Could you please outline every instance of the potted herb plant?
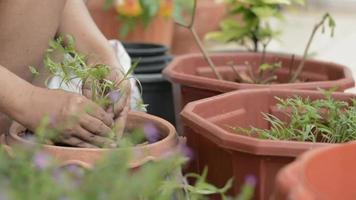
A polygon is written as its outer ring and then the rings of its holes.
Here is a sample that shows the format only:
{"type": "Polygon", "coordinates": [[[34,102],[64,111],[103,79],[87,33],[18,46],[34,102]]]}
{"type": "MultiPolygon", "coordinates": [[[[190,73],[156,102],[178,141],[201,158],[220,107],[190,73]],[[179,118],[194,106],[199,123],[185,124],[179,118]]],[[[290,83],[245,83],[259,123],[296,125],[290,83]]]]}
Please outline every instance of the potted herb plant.
{"type": "Polygon", "coordinates": [[[208,180],[217,185],[232,177],[237,181],[230,192],[239,193],[239,183],[244,175],[253,173],[257,178],[257,186],[255,192],[255,199],[269,199],[274,189],[275,176],[282,167],[291,162],[298,156],[304,152],[318,147],[332,146],[336,143],[345,143],[356,139],[355,113],[355,95],[342,93],[335,93],[316,91],[269,88],[265,89],[243,90],[228,93],[189,103],[182,112],[182,117],[184,124],[187,128],[186,132],[188,146],[192,148],[196,155],[190,170],[198,172],[206,165],[210,171],[208,180]]]}
{"type": "Polygon", "coordinates": [[[110,39],[118,38],[123,41],[132,42],[146,42],[163,44],[167,46],[171,46],[173,31],[173,20],[172,18],[174,6],[174,2],[171,0],[164,0],[160,1],[152,0],[88,0],[87,5],[90,12],[94,20],[105,36],[110,39]]]}
{"type": "MultiPolygon", "coordinates": [[[[128,119],[125,125],[125,132],[117,131],[120,125],[115,124],[111,133],[108,133],[108,137],[117,142],[114,144],[92,144],[98,148],[79,148],[75,146],[68,146],[68,144],[58,138],[65,130],[69,126],[78,119],[75,116],[62,122],[58,122],[49,116],[43,120],[45,120],[43,125],[36,130],[28,130],[17,123],[12,124],[10,132],[6,136],[6,143],[12,146],[17,144],[24,145],[30,145],[34,143],[31,139],[34,135],[43,139],[39,140],[44,143],[43,150],[63,162],[71,160],[78,160],[92,165],[106,153],[114,151],[118,144],[122,139],[135,137],[135,146],[131,149],[136,153],[131,166],[136,167],[147,161],[154,160],[163,159],[167,152],[175,152],[179,146],[179,140],[173,126],[164,120],[154,116],[139,112],[133,112],[128,115],[128,119]],[[56,126],[52,126],[55,122],[56,126]]],[[[67,35],[66,44],[63,37],[59,37],[55,40],[51,41],[44,59],[44,65],[50,75],[48,82],[51,78],[58,77],[62,80],[61,84],[71,88],[77,88],[79,84],[72,81],[76,79],[84,85],[91,88],[91,100],[101,106],[106,110],[113,108],[120,98],[126,88],[121,88],[123,81],[130,78],[129,76],[136,66],[133,65],[118,84],[106,79],[107,75],[110,73],[110,69],[105,64],[97,64],[93,66],[88,64],[86,56],[79,53],[75,50],[75,41],[73,37],[67,35]]],[[[39,74],[34,68],[30,67],[30,69],[35,76],[39,74]]],[[[85,112],[91,112],[89,106],[85,112]]]]}
{"type": "Polygon", "coordinates": [[[257,51],[262,48],[262,52],[244,52],[218,53],[210,56],[201,43],[194,27],[194,16],[191,22],[182,25],[189,29],[195,38],[198,45],[204,55],[194,54],[185,55],[177,58],[165,69],[163,73],[172,83],[176,110],[177,115],[186,104],[192,101],[235,90],[257,88],[275,87],[279,88],[310,89],[322,88],[326,89],[337,86],[338,90],[342,91],[350,87],[354,86],[354,81],[349,70],[344,66],[333,63],[310,59],[308,58],[309,50],[316,33],[320,29],[324,31],[328,26],[332,36],[336,25],[334,20],[329,14],[325,14],[322,18],[314,27],[303,54],[301,57],[293,55],[283,54],[267,53],[266,48],[275,35],[275,31],[268,24],[264,19],[281,15],[280,6],[296,2],[291,0],[285,1],[256,1],[245,1],[233,0],[231,9],[233,14],[240,13],[242,21],[242,24],[231,19],[224,21],[222,26],[227,29],[221,32],[214,34],[227,40],[225,41],[235,40],[245,45],[253,51],[257,51]]]}
{"type": "Polygon", "coordinates": [[[311,151],[304,154],[298,159],[281,170],[278,174],[276,184],[276,190],[273,198],[277,200],[291,199],[300,200],[308,199],[312,200],[317,199],[323,199],[327,200],[338,199],[343,199],[348,200],[355,199],[356,195],[353,184],[356,180],[356,174],[354,170],[356,166],[355,160],[356,148],[355,144],[348,144],[334,147],[320,149],[311,151]]]}

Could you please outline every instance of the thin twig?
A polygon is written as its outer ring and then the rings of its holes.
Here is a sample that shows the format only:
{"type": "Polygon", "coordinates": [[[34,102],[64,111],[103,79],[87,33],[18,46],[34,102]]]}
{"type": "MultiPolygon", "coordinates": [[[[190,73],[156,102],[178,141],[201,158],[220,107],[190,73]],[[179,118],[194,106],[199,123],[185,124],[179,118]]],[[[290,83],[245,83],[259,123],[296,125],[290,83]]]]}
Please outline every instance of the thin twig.
{"type": "Polygon", "coordinates": [[[295,58],[295,54],[293,54],[291,59],[291,63],[289,67],[288,78],[292,78],[292,74],[294,66],[295,58]]]}
{"type": "Polygon", "coordinates": [[[309,49],[314,38],[316,34],[316,33],[320,27],[322,27],[325,22],[330,16],[331,15],[326,14],[319,23],[318,23],[314,26],[313,30],[306,47],[304,53],[303,58],[296,71],[292,77],[290,81],[291,83],[295,82],[297,78],[298,78],[301,73],[303,69],[308,55],[309,49]]]}
{"type": "Polygon", "coordinates": [[[208,63],[210,67],[215,75],[219,80],[223,80],[222,77],[218,71],[217,72],[216,67],[215,65],[208,54],[199,37],[193,25],[189,29],[193,36],[204,57],[208,63]]]}
{"type": "Polygon", "coordinates": [[[248,71],[250,76],[254,83],[256,80],[256,78],[253,71],[251,64],[249,62],[245,62],[246,67],[247,65],[248,71]]]}

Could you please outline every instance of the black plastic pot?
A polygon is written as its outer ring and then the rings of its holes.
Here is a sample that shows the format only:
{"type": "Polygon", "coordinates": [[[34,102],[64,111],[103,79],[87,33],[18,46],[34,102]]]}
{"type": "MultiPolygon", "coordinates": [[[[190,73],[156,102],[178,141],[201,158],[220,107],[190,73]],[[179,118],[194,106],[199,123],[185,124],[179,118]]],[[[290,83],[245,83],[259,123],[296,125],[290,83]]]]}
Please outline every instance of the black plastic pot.
{"type": "Polygon", "coordinates": [[[138,65],[134,71],[136,74],[159,73],[165,68],[172,59],[172,56],[171,56],[167,54],[168,50],[168,48],[162,45],[157,44],[143,43],[123,43],[124,47],[130,56],[132,60],[132,64],[138,61],[138,65]]]}
{"type": "Polygon", "coordinates": [[[138,61],[138,65],[135,70],[135,73],[139,74],[156,73],[161,73],[162,70],[171,62],[172,58],[172,56],[168,55],[164,55],[162,56],[146,57],[142,57],[138,58],[132,57],[131,58],[134,64],[137,60],[138,61]]]}
{"type": "Polygon", "coordinates": [[[157,44],[145,43],[123,43],[123,45],[126,50],[131,57],[147,57],[163,55],[168,51],[168,48],[162,45],[157,44]]]}
{"type": "Polygon", "coordinates": [[[149,114],[155,115],[165,119],[170,122],[174,125],[175,123],[175,118],[173,98],[172,89],[171,83],[163,78],[162,74],[159,73],[155,74],[139,74],[135,75],[137,79],[141,82],[143,91],[143,99],[144,103],[148,105],[147,109],[149,114]]]}

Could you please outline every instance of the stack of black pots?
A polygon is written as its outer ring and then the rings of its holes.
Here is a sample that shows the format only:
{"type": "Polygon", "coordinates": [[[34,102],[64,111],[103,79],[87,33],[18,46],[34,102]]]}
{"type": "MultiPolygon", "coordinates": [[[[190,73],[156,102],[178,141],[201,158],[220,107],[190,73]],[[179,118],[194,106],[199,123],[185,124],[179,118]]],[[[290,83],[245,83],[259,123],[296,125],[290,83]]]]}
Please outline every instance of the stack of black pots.
{"type": "Polygon", "coordinates": [[[157,44],[141,43],[124,43],[123,45],[130,56],[132,60],[132,64],[138,61],[138,65],[134,71],[135,77],[139,80],[142,85],[143,92],[142,97],[145,104],[148,104],[147,110],[149,114],[155,115],[165,119],[175,125],[174,105],[173,100],[172,88],[171,83],[164,79],[161,73],[164,68],[172,61],[172,57],[168,52],[168,48],[162,45],[157,44]]]}

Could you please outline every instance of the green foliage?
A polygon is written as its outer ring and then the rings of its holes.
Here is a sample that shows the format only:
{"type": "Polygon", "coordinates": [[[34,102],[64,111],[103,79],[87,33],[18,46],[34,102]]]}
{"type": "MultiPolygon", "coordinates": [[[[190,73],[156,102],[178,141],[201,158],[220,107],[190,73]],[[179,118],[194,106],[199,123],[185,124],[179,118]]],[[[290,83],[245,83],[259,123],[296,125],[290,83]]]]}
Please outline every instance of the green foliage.
{"type": "Polygon", "coordinates": [[[352,105],[344,101],[339,101],[332,98],[331,93],[326,93],[325,98],[313,101],[308,98],[302,98],[298,96],[284,100],[276,97],[279,101],[278,106],[281,111],[291,120],[286,122],[271,114],[263,114],[264,118],[270,123],[270,129],[261,129],[253,127],[249,129],[235,128],[235,131],[239,132],[241,131],[250,134],[257,134],[260,138],[265,139],[279,140],[302,141],[333,143],[344,143],[349,141],[356,140],[356,101],[354,98],[352,105]]]}
{"type": "MultiPolygon", "coordinates": [[[[123,89],[120,88],[122,81],[129,79],[129,75],[134,69],[138,63],[133,64],[129,70],[124,76],[120,83],[115,83],[112,81],[105,78],[111,73],[111,69],[106,64],[101,64],[89,65],[87,61],[87,56],[83,55],[76,51],[75,46],[75,39],[71,36],[66,36],[66,40],[61,36],[54,40],[50,41],[44,60],[44,67],[46,68],[50,75],[46,81],[46,85],[50,79],[54,77],[60,77],[62,80],[60,86],[64,84],[71,88],[77,88],[79,85],[73,85],[72,80],[79,79],[83,83],[89,84],[92,92],[92,100],[105,108],[112,103],[108,97],[109,92],[116,91],[121,93],[123,89]]],[[[30,68],[31,72],[32,72],[34,68],[30,68]]]]}
{"type": "Polygon", "coordinates": [[[258,52],[260,47],[266,48],[270,41],[278,35],[280,31],[271,29],[269,20],[273,18],[279,19],[282,18],[281,6],[290,5],[294,3],[302,5],[304,4],[304,0],[226,0],[229,13],[228,18],[221,22],[220,26],[222,31],[212,32],[205,37],[208,39],[224,42],[236,42],[246,47],[248,50],[258,52]],[[241,21],[237,19],[241,17],[241,21]]]}
{"type": "MultiPolygon", "coordinates": [[[[53,200],[60,200],[68,199],[73,200],[108,199],[108,200],[125,199],[160,200],[169,200],[173,199],[182,200],[200,200],[207,199],[207,195],[212,194],[220,194],[224,200],[233,199],[223,195],[231,185],[231,180],[222,188],[218,188],[206,182],[207,170],[202,175],[190,174],[186,176],[182,176],[180,172],[181,166],[185,163],[186,159],[179,155],[172,155],[166,159],[148,163],[133,171],[130,167],[131,155],[129,149],[125,149],[106,155],[93,169],[87,169],[75,164],[64,166],[60,166],[54,159],[37,147],[29,148],[19,147],[12,150],[10,155],[4,148],[0,147],[0,154],[0,199],[8,200],[36,200],[40,199],[53,200]],[[196,181],[195,185],[189,185],[185,182],[187,177],[194,177],[196,181]]],[[[251,198],[249,195],[244,198],[239,198],[239,200],[247,200],[251,198]]],[[[247,183],[244,188],[251,189],[252,186],[247,183]]],[[[250,190],[243,189],[243,193],[248,193],[250,190]]]]}

